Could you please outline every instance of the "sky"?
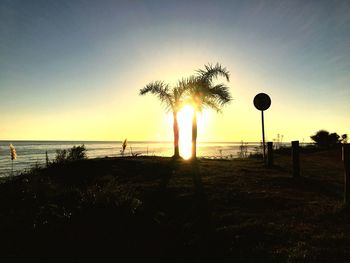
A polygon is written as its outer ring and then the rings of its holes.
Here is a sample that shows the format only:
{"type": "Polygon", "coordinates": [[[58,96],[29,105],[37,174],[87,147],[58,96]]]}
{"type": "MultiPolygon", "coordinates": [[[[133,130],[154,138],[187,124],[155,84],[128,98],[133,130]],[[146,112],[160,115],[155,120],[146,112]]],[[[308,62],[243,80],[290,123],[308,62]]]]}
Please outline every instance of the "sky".
{"type": "Polygon", "coordinates": [[[199,141],[261,141],[261,113],[253,107],[253,97],[260,92],[268,93],[272,101],[271,107],[265,113],[265,127],[267,140],[277,139],[277,134],[283,135],[285,141],[295,140],[310,141],[310,136],[322,128],[339,134],[350,133],[350,1],[269,0],[253,1],[177,1],[61,0],[0,0],[0,140],[119,140],[135,140],[170,141],[173,137],[169,115],[154,96],[138,96],[139,90],[151,81],[161,80],[173,86],[181,77],[188,77],[207,64],[219,62],[230,71],[230,82],[219,79],[230,87],[233,100],[220,114],[209,110],[202,112],[206,119],[199,128],[199,141]]]}

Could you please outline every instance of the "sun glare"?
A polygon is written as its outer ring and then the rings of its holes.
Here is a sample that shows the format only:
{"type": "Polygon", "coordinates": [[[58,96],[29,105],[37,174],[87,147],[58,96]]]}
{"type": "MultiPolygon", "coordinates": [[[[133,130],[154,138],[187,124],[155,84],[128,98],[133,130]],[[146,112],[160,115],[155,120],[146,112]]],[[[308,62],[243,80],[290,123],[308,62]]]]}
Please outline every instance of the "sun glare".
{"type": "MultiPolygon", "coordinates": [[[[194,112],[194,108],[190,105],[186,105],[178,112],[177,116],[179,128],[179,147],[181,157],[187,160],[187,159],[191,158],[192,136],[192,119],[194,112]]],[[[208,123],[209,119],[208,111],[205,109],[201,112],[197,112],[197,152],[198,150],[198,145],[200,141],[202,136],[201,136],[206,127],[208,123]]],[[[166,118],[169,129],[173,124],[173,118],[171,113],[169,113],[166,118]]]]}
{"type": "Polygon", "coordinates": [[[189,105],[185,105],[178,113],[178,120],[180,132],[179,133],[179,142],[180,154],[183,158],[187,160],[191,157],[191,150],[192,128],[192,117],[194,113],[194,109],[193,107],[189,105]]]}

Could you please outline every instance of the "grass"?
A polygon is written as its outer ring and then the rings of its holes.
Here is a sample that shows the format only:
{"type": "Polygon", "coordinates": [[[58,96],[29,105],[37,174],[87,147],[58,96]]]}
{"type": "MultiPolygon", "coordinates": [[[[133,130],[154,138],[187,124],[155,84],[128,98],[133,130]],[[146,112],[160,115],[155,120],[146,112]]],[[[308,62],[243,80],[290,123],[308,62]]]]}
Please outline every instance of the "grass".
{"type": "Polygon", "coordinates": [[[343,167],[338,149],[301,154],[301,178],[292,178],[289,154],[275,155],[275,167],[266,169],[259,160],[253,158],[229,160],[203,160],[193,163],[157,157],[136,157],[92,159],[57,165],[3,181],[0,185],[0,210],[1,254],[4,259],[21,260],[32,258],[43,260],[102,260],[111,257],[116,259],[141,260],[149,259],[170,262],[198,261],[241,262],[263,261],[274,262],[342,262],[350,260],[350,212],[342,206],[343,182],[343,167]]]}

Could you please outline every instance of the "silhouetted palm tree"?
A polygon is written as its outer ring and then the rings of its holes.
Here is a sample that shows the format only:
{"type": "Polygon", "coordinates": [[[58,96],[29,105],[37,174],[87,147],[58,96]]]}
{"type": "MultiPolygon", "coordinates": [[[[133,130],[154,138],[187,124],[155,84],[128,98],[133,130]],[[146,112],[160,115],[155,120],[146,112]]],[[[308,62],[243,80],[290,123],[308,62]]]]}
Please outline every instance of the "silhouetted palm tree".
{"type": "Polygon", "coordinates": [[[165,106],[167,111],[171,111],[173,114],[173,121],[174,143],[174,158],[180,158],[179,151],[179,129],[177,117],[177,114],[180,109],[181,105],[181,99],[184,92],[184,87],[180,85],[171,89],[170,89],[168,84],[166,84],[162,81],[156,81],[150,83],[140,90],[140,95],[144,95],[150,93],[156,95],[165,106]]]}
{"type": "Polygon", "coordinates": [[[219,64],[214,65],[208,64],[210,65],[206,65],[204,70],[201,69],[197,71],[197,75],[184,80],[182,84],[186,89],[190,96],[191,103],[195,110],[192,120],[192,159],[196,159],[196,152],[197,130],[197,118],[196,113],[202,111],[203,108],[208,107],[214,109],[218,112],[221,112],[222,107],[227,103],[231,101],[231,96],[229,92],[229,88],[224,84],[218,84],[214,85],[212,81],[216,79],[220,76],[224,77],[229,82],[229,72],[223,67],[219,64]]]}

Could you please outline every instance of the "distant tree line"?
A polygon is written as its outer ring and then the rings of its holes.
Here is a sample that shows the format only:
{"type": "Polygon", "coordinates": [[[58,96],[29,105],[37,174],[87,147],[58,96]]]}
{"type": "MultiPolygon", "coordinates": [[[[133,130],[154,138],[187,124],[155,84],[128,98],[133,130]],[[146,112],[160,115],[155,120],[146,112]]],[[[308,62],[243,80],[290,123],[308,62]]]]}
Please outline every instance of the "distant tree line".
{"type": "Polygon", "coordinates": [[[348,135],[346,134],[341,135],[341,136],[336,133],[329,133],[328,131],[324,130],[318,130],[315,135],[310,136],[310,137],[316,144],[318,146],[322,148],[328,148],[333,147],[339,144],[343,143],[347,143],[348,139],[348,135]]]}

